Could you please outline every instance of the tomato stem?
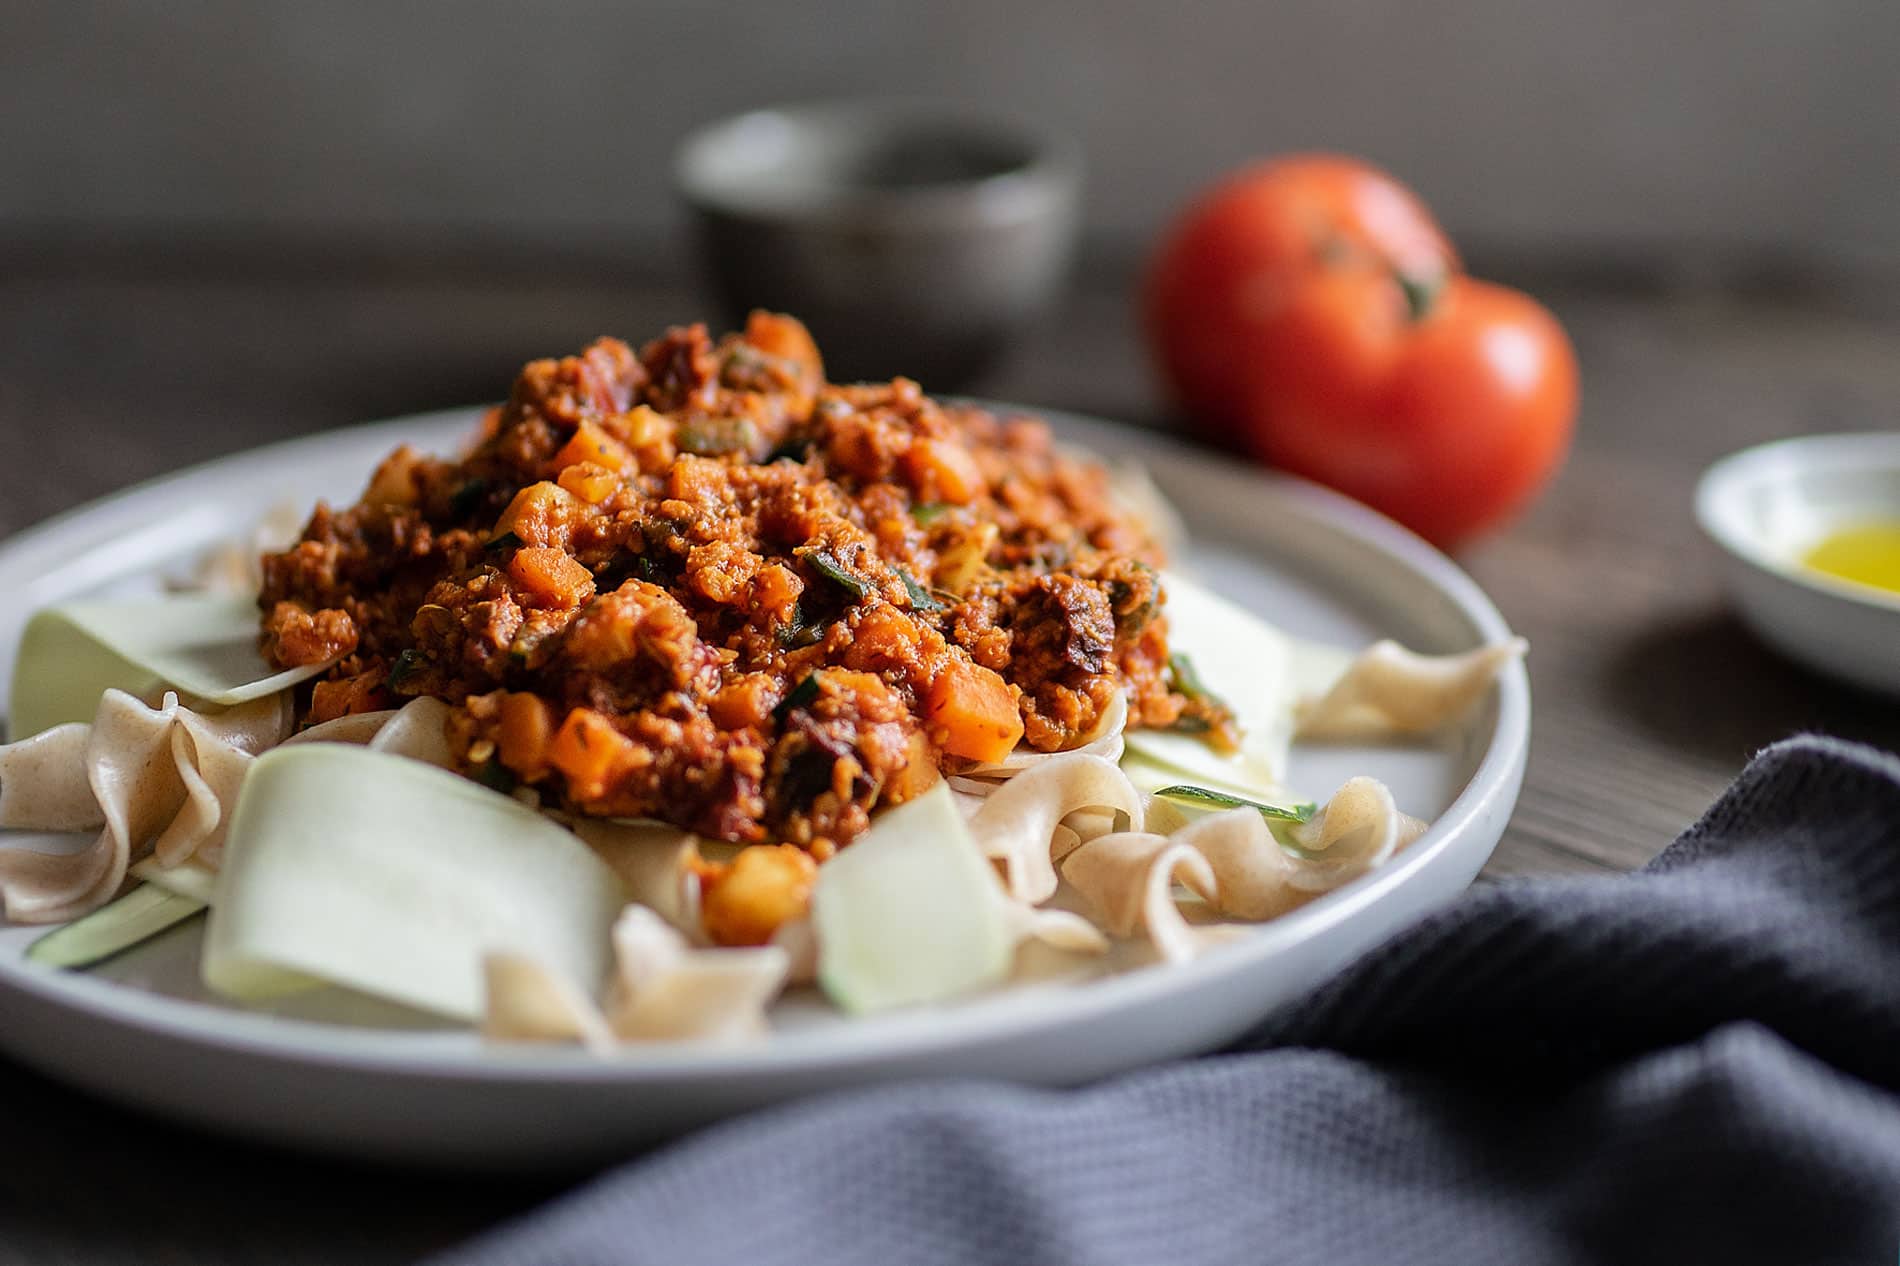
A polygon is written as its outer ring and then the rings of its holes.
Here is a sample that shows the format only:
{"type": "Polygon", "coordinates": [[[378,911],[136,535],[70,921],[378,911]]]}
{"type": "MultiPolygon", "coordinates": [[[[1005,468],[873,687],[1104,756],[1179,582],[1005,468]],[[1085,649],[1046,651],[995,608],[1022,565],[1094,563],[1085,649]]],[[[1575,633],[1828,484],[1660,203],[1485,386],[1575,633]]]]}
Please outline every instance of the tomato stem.
{"type": "Polygon", "coordinates": [[[1421,275],[1394,268],[1394,276],[1404,295],[1407,305],[1409,320],[1415,323],[1423,320],[1433,309],[1446,279],[1442,273],[1421,275]]]}

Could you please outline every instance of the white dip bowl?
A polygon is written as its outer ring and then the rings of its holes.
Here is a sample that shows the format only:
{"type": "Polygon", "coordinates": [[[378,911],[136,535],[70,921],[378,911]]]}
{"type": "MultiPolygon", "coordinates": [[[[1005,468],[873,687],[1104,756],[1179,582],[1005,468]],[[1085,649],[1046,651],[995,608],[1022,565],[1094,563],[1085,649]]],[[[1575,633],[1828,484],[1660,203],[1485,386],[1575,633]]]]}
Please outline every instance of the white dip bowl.
{"type": "Polygon", "coordinates": [[[1696,514],[1701,527],[1725,552],[1727,578],[1742,617],[1766,641],[1801,663],[1864,687],[1900,695],[1900,594],[1836,578],[1805,566],[1803,559],[1825,536],[1850,523],[1877,518],[1900,519],[1900,432],[1801,437],[1768,443],[1725,457],[1706,470],[1696,490],[1696,514]]]}

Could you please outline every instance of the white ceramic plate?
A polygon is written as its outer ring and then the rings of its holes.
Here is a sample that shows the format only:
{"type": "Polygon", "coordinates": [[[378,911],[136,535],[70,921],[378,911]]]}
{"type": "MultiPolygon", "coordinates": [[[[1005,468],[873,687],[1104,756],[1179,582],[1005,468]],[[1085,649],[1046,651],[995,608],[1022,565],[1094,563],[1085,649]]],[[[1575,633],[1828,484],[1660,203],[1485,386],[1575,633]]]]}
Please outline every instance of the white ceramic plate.
{"type": "Polygon", "coordinates": [[[1725,551],[1729,586],[1742,616],[1764,640],[1807,666],[1865,687],[1900,695],[1900,596],[1805,568],[1801,561],[1828,533],[1857,520],[1900,517],[1900,432],[1797,437],[1757,446],[1720,459],[1703,475],[1696,492],[1696,513],[1703,530],[1725,551]]]}
{"type": "MultiPolygon", "coordinates": [[[[1522,666],[1513,666],[1467,730],[1431,747],[1296,749],[1292,785],[1321,800],[1346,777],[1364,772],[1385,780],[1403,809],[1436,821],[1429,833],[1386,867],[1190,964],[1088,979],[1060,976],[941,1009],[846,1020],[793,1000],[771,1039],[743,1047],[655,1046],[603,1061],[575,1050],[486,1047],[469,1031],[367,1027],[362,1002],[337,993],[303,999],[282,1015],[243,1011],[209,998],[196,983],[197,924],[187,925],[90,973],[62,973],[23,962],[20,952],[42,929],[0,927],[0,1046],[55,1076],[116,1099],[217,1128],[339,1152],[495,1168],[591,1159],[737,1111],[826,1088],[925,1075],[985,1076],[1064,1085],[1223,1045],[1393,931],[1463,890],[1490,856],[1516,800],[1527,749],[1530,692],[1522,666]]],[[[1469,578],[1427,545],[1364,507],[1309,485],[1180,450],[1159,437],[1047,412],[1064,438],[1106,455],[1139,458],[1183,511],[1196,540],[1186,564],[1226,593],[1294,633],[1354,647],[1386,634],[1426,651],[1450,652],[1509,635],[1502,618],[1469,578]]],[[[38,606],[82,595],[149,590],[219,541],[243,536],[274,504],[353,500],[377,461],[400,441],[447,452],[471,429],[477,411],[458,409],[274,445],[166,478],[51,521],[0,546],[0,683],[8,679],[22,621],[38,606]]]]}

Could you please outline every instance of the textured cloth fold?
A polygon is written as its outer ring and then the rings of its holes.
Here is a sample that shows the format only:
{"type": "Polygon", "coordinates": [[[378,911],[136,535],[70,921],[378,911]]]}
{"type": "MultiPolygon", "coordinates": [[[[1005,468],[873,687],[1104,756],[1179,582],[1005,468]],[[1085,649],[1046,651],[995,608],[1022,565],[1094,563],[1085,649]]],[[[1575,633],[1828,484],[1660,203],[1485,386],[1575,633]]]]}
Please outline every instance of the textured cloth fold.
{"type": "Polygon", "coordinates": [[[1060,1093],[960,1081],[896,1086],[808,1100],[711,1129],[616,1171],[541,1211],[440,1259],[440,1266],[592,1266],[597,1263],[945,1263],[1283,1263],[1523,1266],[1534,1263],[1888,1263],[1900,1252],[1900,759],[1824,738],[1795,738],[1764,751],[1700,822],[1636,876],[1519,880],[1479,889],[1380,947],[1234,1050],[1060,1093]]]}

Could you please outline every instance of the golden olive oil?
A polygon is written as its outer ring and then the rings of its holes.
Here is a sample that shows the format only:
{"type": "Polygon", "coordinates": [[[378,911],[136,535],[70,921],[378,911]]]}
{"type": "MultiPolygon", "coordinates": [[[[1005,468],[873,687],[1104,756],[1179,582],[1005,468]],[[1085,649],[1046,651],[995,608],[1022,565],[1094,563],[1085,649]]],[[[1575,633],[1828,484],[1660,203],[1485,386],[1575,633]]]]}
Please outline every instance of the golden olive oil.
{"type": "Polygon", "coordinates": [[[1900,594],[1900,517],[1855,522],[1831,532],[1809,551],[1803,560],[1807,567],[1828,575],[1900,594]]]}

